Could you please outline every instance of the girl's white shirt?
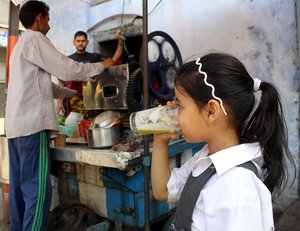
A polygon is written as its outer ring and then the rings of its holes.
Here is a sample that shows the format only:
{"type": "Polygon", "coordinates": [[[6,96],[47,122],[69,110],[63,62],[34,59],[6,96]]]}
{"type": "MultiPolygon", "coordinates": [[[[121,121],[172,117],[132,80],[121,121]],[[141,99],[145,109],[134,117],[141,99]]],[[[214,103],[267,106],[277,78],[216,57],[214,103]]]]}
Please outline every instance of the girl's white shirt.
{"type": "MultiPolygon", "coordinates": [[[[242,167],[235,167],[252,159],[260,158],[262,154],[259,143],[249,143],[235,146],[218,152],[209,156],[209,152],[207,144],[191,158],[184,163],[180,168],[173,169],[167,186],[169,194],[167,202],[174,203],[178,202],[184,186],[191,171],[193,176],[198,176],[213,163],[218,173],[211,177],[202,190],[193,211],[191,229],[193,231],[266,231],[275,230],[274,226],[272,206],[271,193],[260,179],[252,171],[242,167]]],[[[261,168],[256,164],[260,173],[261,175],[261,168]]]]}

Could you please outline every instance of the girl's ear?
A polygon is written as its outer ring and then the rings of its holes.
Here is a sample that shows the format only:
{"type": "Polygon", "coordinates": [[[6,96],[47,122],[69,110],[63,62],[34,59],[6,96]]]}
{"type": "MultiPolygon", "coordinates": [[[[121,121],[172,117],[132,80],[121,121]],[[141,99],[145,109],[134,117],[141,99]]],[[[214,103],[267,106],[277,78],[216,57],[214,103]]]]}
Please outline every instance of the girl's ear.
{"type": "Polygon", "coordinates": [[[219,102],[214,99],[212,99],[208,101],[206,109],[206,113],[208,121],[214,122],[212,121],[214,121],[218,118],[221,111],[219,110],[222,110],[220,106],[219,102]]]}

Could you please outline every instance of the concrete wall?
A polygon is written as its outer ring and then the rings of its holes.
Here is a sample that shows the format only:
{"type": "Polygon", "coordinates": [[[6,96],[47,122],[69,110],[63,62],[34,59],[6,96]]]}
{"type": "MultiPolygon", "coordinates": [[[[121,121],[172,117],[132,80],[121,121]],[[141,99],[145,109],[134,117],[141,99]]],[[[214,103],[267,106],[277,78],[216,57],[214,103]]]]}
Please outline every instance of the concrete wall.
{"type": "MultiPolygon", "coordinates": [[[[251,75],[276,84],[281,94],[289,131],[289,145],[298,166],[299,146],[298,126],[299,106],[299,83],[297,41],[296,14],[296,7],[295,0],[275,0],[265,1],[243,0],[215,0],[211,1],[201,0],[175,0],[163,0],[158,5],[159,0],[148,0],[148,16],[149,32],[161,30],[169,34],[176,42],[185,61],[202,55],[208,51],[213,50],[228,52],[239,58],[246,66],[251,75]]],[[[111,16],[124,13],[142,15],[142,0],[124,0],[124,8],[122,0],[111,0],[95,6],[89,6],[88,1],[72,0],[59,1],[55,0],[46,0],[51,9],[51,20],[50,24],[52,28],[48,35],[56,47],[64,53],[69,54],[74,51],[72,41],[74,32],[80,29],[87,30],[100,21],[111,16]]],[[[284,193],[279,202],[283,204],[290,201],[297,196],[298,178],[295,184],[284,193]]]]}

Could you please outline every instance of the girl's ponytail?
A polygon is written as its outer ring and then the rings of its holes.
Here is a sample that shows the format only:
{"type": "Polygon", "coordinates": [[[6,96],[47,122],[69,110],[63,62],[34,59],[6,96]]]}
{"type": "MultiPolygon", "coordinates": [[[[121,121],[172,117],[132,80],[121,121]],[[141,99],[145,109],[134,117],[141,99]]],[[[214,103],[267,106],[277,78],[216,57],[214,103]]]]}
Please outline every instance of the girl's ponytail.
{"type": "Polygon", "coordinates": [[[287,171],[286,160],[292,160],[292,157],[288,149],[287,130],[279,94],[275,87],[269,83],[265,82],[260,83],[261,96],[260,103],[246,126],[242,136],[243,142],[259,142],[262,148],[264,162],[262,167],[264,171],[264,182],[265,184],[271,192],[282,192],[287,183],[288,174],[287,171]]]}

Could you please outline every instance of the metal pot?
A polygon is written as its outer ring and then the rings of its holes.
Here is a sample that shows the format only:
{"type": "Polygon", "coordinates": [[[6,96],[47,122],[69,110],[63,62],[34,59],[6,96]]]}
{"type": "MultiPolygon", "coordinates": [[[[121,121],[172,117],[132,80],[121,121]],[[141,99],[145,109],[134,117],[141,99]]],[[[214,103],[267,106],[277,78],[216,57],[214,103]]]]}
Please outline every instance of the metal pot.
{"type": "Polygon", "coordinates": [[[105,128],[109,128],[113,126],[119,121],[121,116],[119,112],[113,111],[107,111],[103,112],[96,117],[91,125],[91,127],[95,128],[96,127],[105,128]]]}
{"type": "Polygon", "coordinates": [[[113,126],[109,128],[99,128],[101,127],[93,128],[89,127],[86,131],[87,131],[87,136],[88,146],[91,148],[103,148],[110,147],[118,143],[120,139],[119,126],[113,126]]]}

